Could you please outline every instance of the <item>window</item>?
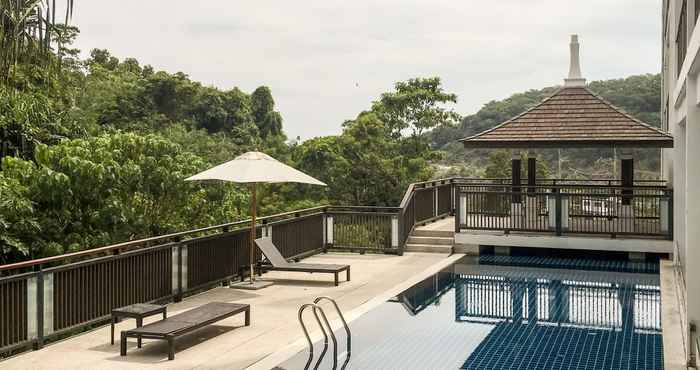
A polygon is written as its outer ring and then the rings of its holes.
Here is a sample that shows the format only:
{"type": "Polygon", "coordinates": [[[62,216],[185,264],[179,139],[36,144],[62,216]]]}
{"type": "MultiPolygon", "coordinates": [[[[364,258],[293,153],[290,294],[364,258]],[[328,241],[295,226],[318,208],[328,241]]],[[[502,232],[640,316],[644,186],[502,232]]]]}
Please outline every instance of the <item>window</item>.
{"type": "Polygon", "coordinates": [[[687,6],[686,1],[684,1],[681,10],[678,25],[677,35],[676,39],[677,61],[677,76],[679,75],[686,55],[687,49],[687,6]]]}

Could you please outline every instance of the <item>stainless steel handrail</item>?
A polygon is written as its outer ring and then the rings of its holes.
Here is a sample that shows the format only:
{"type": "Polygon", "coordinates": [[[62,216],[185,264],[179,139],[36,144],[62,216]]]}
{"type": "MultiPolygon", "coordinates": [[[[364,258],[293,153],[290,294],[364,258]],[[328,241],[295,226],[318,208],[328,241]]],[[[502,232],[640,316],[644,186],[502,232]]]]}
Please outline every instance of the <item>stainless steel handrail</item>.
{"type": "Polygon", "coordinates": [[[314,301],[315,304],[319,304],[319,302],[323,300],[327,300],[331,302],[335,308],[343,324],[347,336],[346,345],[347,358],[345,363],[342,368],[344,369],[348,362],[350,357],[351,351],[351,332],[342,312],[339,307],[335,300],[327,296],[320,296],[322,297],[317,297],[314,301]]]}
{"type": "Polygon", "coordinates": [[[313,343],[310,338],[308,330],[305,324],[302,316],[304,310],[308,307],[312,307],[314,315],[318,324],[322,331],[324,336],[324,351],[321,353],[325,353],[327,347],[328,337],[326,332],[322,325],[319,317],[317,313],[316,306],[315,304],[303,304],[298,311],[298,320],[301,326],[308,343],[309,347],[309,357],[305,366],[304,369],[307,370],[313,359],[313,343]]]}
{"type": "Polygon", "coordinates": [[[333,369],[337,369],[337,340],[327,318],[323,309],[315,303],[309,303],[301,306],[298,312],[298,319],[308,342],[309,346],[309,358],[304,368],[306,370],[308,369],[313,359],[313,342],[312,342],[306,326],[303,319],[303,311],[308,307],[312,307],[313,312],[317,322],[324,336],[324,348],[319,357],[314,367],[314,370],[318,369],[324,357],[328,347],[328,334],[325,327],[327,327],[333,344],[334,355],[333,356],[333,369]],[[321,322],[322,318],[325,328],[321,322]]]}

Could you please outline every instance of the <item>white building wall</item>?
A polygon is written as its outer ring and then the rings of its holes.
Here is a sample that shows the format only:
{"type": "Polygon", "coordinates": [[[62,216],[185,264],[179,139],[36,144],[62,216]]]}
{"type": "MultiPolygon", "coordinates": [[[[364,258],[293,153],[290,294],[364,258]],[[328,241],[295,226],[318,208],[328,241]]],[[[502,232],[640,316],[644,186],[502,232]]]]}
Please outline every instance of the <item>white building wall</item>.
{"type": "MultiPolygon", "coordinates": [[[[700,26],[696,30],[695,7],[695,0],[665,0],[663,6],[663,88],[662,97],[664,125],[674,137],[674,149],[665,149],[663,155],[664,175],[674,189],[674,243],[676,264],[685,284],[686,310],[684,323],[694,323],[700,326],[700,271],[697,267],[700,262],[700,108],[700,84],[697,79],[700,68],[700,26]],[[680,66],[677,62],[679,51],[676,45],[679,29],[681,10],[686,3],[687,48],[686,55],[680,66]]],[[[686,353],[690,353],[691,343],[686,339],[686,353]]],[[[687,327],[685,338],[689,337],[687,327]]]]}

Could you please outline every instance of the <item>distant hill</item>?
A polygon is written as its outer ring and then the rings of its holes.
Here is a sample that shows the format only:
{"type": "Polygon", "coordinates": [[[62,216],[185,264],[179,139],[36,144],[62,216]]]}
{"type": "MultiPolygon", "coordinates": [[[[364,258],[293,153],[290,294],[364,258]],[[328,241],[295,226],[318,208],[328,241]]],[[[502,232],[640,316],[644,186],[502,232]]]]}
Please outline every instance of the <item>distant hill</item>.
{"type": "MultiPolygon", "coordinates": [[[[495,126],[530,108],[552,94],[558,87],[554,86],[515,94],[503,100],[487,102],[477,113],[465,116],[457,126],[441,126],[428,133],[432,146],[445,152],[444,159],[436,164],[439,170],[439,175],[452,174],[459,174],[467,176],[476,176],[483,175],[483,170],[488,160],[489,150],[465,150],[457,140],[461,138],[473,135],[495,126]]],[[[661,79],[659,74],[632,75],[626,78],[590,82],[588,86],[591,90],[638,119],[655,126],[660,127],[661,79]]],[[[562,176],[571,177],[612,176],[612,155],[614,151],[610,149],[576,149],[562,150],[562,176]]],[[[638,159],[637,171],[641,177],[655,177],[659,170],[659,151],[651,149],[636,150],[638,159]]],[[[549,164],[553,177],[556,173],[557,159],[557,150],[536,150],[538,154],[549,164]]]]}

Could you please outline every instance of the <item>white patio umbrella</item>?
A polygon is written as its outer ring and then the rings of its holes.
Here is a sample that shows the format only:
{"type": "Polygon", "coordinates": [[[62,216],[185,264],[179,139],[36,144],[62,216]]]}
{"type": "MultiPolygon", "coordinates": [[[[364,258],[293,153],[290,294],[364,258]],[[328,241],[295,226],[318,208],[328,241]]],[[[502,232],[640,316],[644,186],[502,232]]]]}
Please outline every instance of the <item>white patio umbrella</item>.
{"type": "Polygon", "coordinates": [[[238,183],[248,183],[251,188],[251,219],[250,242],[250,284],[254,282],[254,247],[257,203],[256,196],[257,183],[279,183],[292,182],[326,186],[326,184],[306,174],[276,160],[265,153],[252,151],[240,155],[232,160],[209,169],[185,179],[185,181],[194,181],[217,180],[238,183]]]}

